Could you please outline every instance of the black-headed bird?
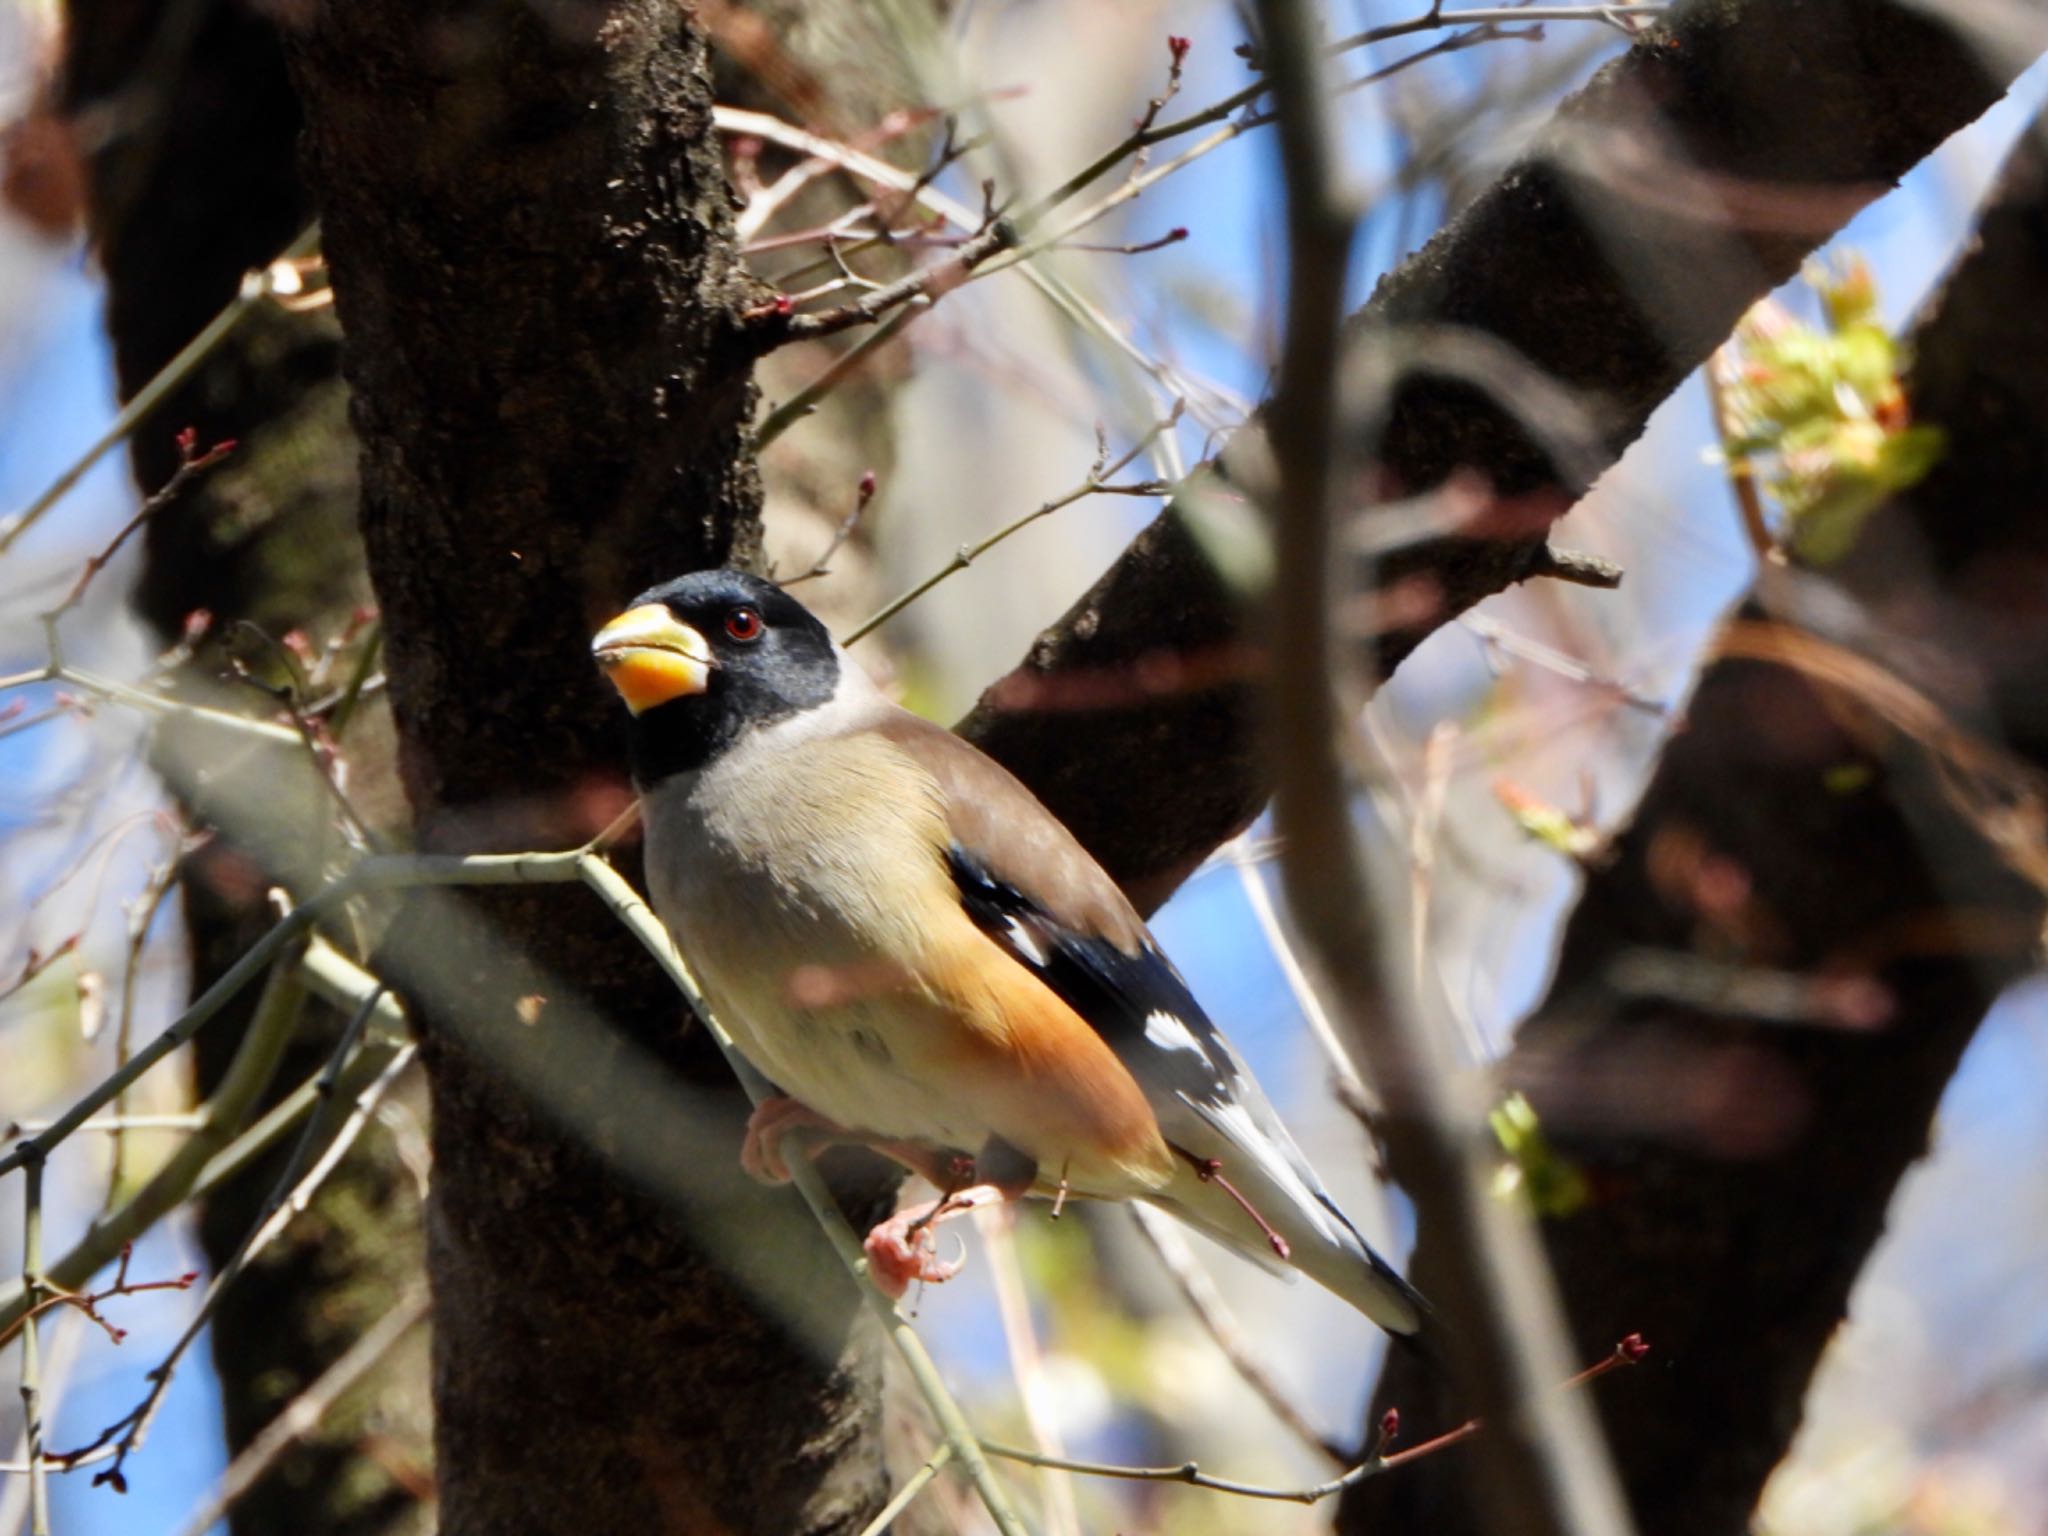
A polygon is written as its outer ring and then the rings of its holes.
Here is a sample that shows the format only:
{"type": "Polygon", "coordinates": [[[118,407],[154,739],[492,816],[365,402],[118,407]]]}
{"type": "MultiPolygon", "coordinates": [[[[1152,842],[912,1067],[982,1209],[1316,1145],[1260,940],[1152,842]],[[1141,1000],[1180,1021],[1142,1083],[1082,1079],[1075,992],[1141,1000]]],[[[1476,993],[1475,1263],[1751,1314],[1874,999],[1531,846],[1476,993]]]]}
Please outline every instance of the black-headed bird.
{"type": "Polygon", "coordinates": [[[755,1109],[740,1158],[750,1174],[772,1181],[789,1177],[782,1141],[789,1132],[872,1145],[933,1182],[941,1198],[881,1222],[865,1241],[872,1277],[890,1293],[953,1273],[931,1238],[936,1221],[981,1203],[1031,1194],[1053,1199],[1146,1200],[1253,1258],[1298,1268],[1396,1335],[1417,1333],[1428,1312],[1419,1295],[1372,1250],[1320,1183],[1237,1053],[1210,1021],[1121,891],[1069,832],[1020,782],[969,743],[889,702],[797,599],[751,574],[709,569],[648,590],[594,638],[593,657],[629,708],[632,769],[643,800],[649,894],[741,1051],[784,1095],[755,1109]]]}

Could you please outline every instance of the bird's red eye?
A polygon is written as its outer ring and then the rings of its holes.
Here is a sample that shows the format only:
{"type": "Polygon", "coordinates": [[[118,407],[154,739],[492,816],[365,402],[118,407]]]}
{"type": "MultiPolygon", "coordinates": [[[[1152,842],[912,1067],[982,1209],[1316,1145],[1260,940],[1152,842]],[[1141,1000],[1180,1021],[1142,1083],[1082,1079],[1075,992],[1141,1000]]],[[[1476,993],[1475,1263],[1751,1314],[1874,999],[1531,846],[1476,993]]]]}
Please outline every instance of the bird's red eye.
{"type": "Polygon", "coordinates": [[[764,629],[764,623],[757,611],[747,607],[740,607],[730,611],[725,620],[725,630],[734,641],[749,643],[759,639],[764,629]]]}

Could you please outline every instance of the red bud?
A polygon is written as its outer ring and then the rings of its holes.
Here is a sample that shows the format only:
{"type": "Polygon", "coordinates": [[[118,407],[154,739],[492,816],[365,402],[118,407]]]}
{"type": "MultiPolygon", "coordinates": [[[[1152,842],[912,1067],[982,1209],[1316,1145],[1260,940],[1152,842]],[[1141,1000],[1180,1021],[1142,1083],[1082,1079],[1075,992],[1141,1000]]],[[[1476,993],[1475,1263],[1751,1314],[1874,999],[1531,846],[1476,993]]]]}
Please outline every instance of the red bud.
{"type": "Polygon", "coordinates": [[[189,425],[176,432],[175,442],[181,457],[190,458],[195,451],[197,442],[197,432],[195,427],[189,425]]]}
{"type": "Polygon", "coordinates": [[[1185,60],[1192,46],[1191,40],[1188,36],[1171,35],[1167,38],[1170,55],[1175,66],[1179,66],[1185,60]]]}
{"type": "Polygon", "coordinates": [[[1638,1363],[1650,1353],[1650,1345],[1639,1332],[1632,1332],[1624,1337],[1617,1345],[1616,1352],[1619,1357],[1631,1364],[1638,1363]]]}
{"type": "Polygon", "coordinates": [[[1382,1445],[1389,1444],[1397,1438],[1400,1430],[1400,1416],[1398,1408],[1391,1407],[1383,1413],[1378,1426],[1379,1437],[1382,1445]]]}

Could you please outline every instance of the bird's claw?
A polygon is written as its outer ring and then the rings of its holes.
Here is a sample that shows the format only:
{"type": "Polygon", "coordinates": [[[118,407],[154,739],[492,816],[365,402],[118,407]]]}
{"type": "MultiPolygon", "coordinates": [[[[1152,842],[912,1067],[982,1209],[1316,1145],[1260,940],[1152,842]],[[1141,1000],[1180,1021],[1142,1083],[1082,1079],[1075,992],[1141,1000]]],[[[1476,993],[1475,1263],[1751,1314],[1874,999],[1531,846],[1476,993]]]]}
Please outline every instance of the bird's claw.
{"type": "Polygon", "coordinates": [[[877,1287],[892,1298],[900,1298],[914,1279],[936,1284],[952,1279],[962,1269],[965,1259],[942,1260],[937,1253],[937,1230],[940,1224],[982,1206],[998,1204],[1007,1198],[1003,1188],[983,1184],[953,1191],[928,1204],[904,1210],[873,1227],[864,1243],[870,1275],[877,1287]]]}
{"type": "Polygon", "coordinates": [[[768,1099],[755,1106],[748,1120],[740,1155],[742,1170],[759,1182],[771,1185],[787,1184],[793,1176],[782,1148],[783,1137],[797,1131],[816,1131],[828,1136],[843,1135],[843,1128],[794,1099],[785,1096],[768,1099]]]}
{"type": "Polygon", "coordinates": [[[945,1260],[938,1256],[935,1227],[927,1220],[921,1224],[912,1219],[917,1213],[907,1212],[878,1224],[863,1242],[871,1277],[878,1288],[893,1299],[901,1299],[912,1282],[943,1283],[958,1274],[965,1260],[945,1260]]]}

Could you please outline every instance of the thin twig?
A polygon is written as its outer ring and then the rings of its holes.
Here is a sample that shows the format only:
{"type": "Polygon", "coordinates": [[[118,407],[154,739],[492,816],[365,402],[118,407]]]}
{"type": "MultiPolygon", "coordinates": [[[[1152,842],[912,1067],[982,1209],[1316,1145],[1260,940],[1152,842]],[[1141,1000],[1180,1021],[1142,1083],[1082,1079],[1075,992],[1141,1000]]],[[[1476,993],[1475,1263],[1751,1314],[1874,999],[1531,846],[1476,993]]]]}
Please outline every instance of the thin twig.
{"type": "MultiPolygon", "coordinates": [[[[150,876],[129,917],[121,994],[118,1009],[115,1045],[115,1064],[117,1069],[126,1062],[132,1050],[134,1017],[144,950],[156,918],[175,885],[181,856],[187,851],[182,830],[160,866],[150,876]]],[[[111,1207],[121,1190],[127,1188],[129,1143],[122,1128],[134,1118],[127,1115],[125,1093],[115,1100],[106,1204],[111,1207]]]]}
{"type": "Polygon", "coordinates": [[[1336,1462],[1338,1458],[1307,1418],[1259,1360],[1215,1284],[1176,1224],[1150,1207],[1134,1201],[1129,1208],[1139,1230],[1210,1337],[1238,1375],[1266,1405],[1269,1410],[1313,1454],[1336,1462]]]}
{"type": "MultiPolygon", "coordinates": [[[[349,1100],[338,1094],[340,1070],[349,1058],[338,1050],[314,1090],[324,1105],[347,1103],[350,1107],[340,1127],[334,1131],[310,1168],[293,1183],[292,1175],[301,1160],[301,1152],[295,1148],[291,1168],[280,1179],[280,1193],[268,1208],[262,1222],[228,1266],[222,1270],[208,1296],[206,1307],[215,1305],[215,1294],[257,1259],[294,1218],[309,1209],[313,1197],[357,1141],[375,1115],[382,1101],[413,1062],[418,1047],[409,1042],[399,1047],[372,1082],[349,1100]]],[[[321,1142],[321,1127],[317,1118],[302,1135],[302,1147],[309,1148],[321,1142]]]]}
{"type": "Polygon", "coordinates": [[[180,1536],[202,1536],[228,1515],[238,1501],[274,1466],[283,1454],[318,1427],[339,1400],[370,1373],[430,1312],[430,1297],[424,1285],[414,1285],[311,1384],[282,1408],[229,1464],[213,1492],[183,1523],[180,1536]]]}
{"type": "MultiPolygon", "coordinates": [[[[60,1316],[40,1344],[40,1391],[45,1404],[55,1400],[73,1374],[85,1339],[86,1318],[69,1311],[60,1316]]],[[[27,1475],[31,1469],[27,1456],[27,1425],[23,1423],[13,1433],[12,1459],[0,1460],[0,1476],[21,1481],[0,1482],[0,1536],[19,1536],[26,1528],[32,1481],[27,1475]]],[[[46,1467],[47,1471],[56,1472],[62,1469],[46,1467]]]]}
{"type": "Polygon", "coordinates": [[[1369,1121],[1378,1114],[1377,1098],[1365,1081],[1297,954],[1259,866],[1262,856],[1255,857],[1248,855],[1229,859],[1273,958],[1280,968],[1294,1000],[1333,1073],[1337,1096],[1352,1112],[1369,1121]]]}
{"type": "Polygon", "coordinates": [[[1424,748],[1422,792],[1412,813],[1410,837],[1411,970],[1410,985],[1413,998],[1419,999],[1428,994],[1428,957],[1431,943],[1437,842],[1446,804],[1460,729],[1454,720],[1442,720],[1432,729],[1424,748]]]}
{"type": "Polygon", "coordinates": [[[1458,622],[1478,638],[1484,648],[1530,662],[1575,683],[1607,693],[1628,707],[1659,720],[1669,715],[1669,707],[1662,701],[1564,651],[1515,632],[1483,612],[1474,611],[1461,616],[1458,622]]]}
{"type": "Polygon", "coordinates": [[[941,1441],[933,1453],[888,1501],[870,1522],[862,1529],[858,1536],[881,1536],[952,1458],[954,1452],[951,1442],[941,1441]]]}
{"type": "Polygon", "coordinates": [[[0,676],[0,692],[49,682],[68,684],[111,702],[157,716],[209,725],[271,742],[299,745],[301,738],[293,728],[247,716],[175,700],[66,663],[55,652],[44,665],[29,671],[0,676]]]}
{"type": "MultiPolygon", "coordinates": [[[[202,1300],[166,1354],[149,1373],[149,1389],[140,1405],[121,1422],[127,1426],[111,1477],[119,1474],[123,1457],[143,1443],[183,1357],[210,1322],[228,1289],[295,1216],[303,1212],[322,1183],[353,1145],[386,1090],[411,1061],[414,1048],[408,1043],[354,1100],[341,1126],[328,1137],[325,1150],[303,1178],[300,1172],[327,1127],[327,1115],[315,1116],[305,1127],[252,1230],[244,1238],[231,1258],[216,1271],[202,1300]]],[[[383,992],[380,985],[361,1001],[313,1088],[323,1109],[331,1112],[337,1102],[334,1089],[383,992]]]]}
{"type": "Polygon", "coordinates": [[[42,1211],[44,1160],[39,1156],[26,1166],[23,1199],[23,1233],[21,1285],[30,1309],[23,1331],[19,1389],[23,1404],[26,1459],[30,1481],[30,1536],[49,1536],[47,1471],[44,1459],[44,1408],[41,1395],[40,1321],[34,1310],[40,1302],[43,1284],[42,1211]]]}
{"type": "Polygon", "coordinates": [[[816,339],[877,322],[891,310],[915,298],[934,298],[965,281],[983,262],[1018,243],[1018,229],[1006,219],[997,215],[946,258],[919,268],[892,283],[874,287],[857,301],[824,312],[794,314],[778,304],[753,312],[755,348],[762,353],[796,341],[816,339]]]}
{"type": "Polygon", "coordinates": [[[234,634],[252,636],[269,651],[288,681],[274,686],[256,676],[240,658],[230,654],[229,661],[239,679],[278,704],[286,714],[314,772],[339,812],[342,833],[358,852],[382,851],[385,844],[351,800],[343,782],[344,765],[337,745],[301,702],[312,682],[302,673],[298,658],[289,647],[255,623],[243,619],[234,626],[234,634]]]}
{"type": "Polygon", "coordinates": [[[113,1324],[100,1309],[106,1301],[154,1292],[189,1290],[199,1277],[196,1271],[167,1279],[148,1281],[130,1280],[128,1272],[132,1256],[132,1244],[124,1244],[120,1251],[116,1275],[108,1285],[85,1292],[63,1290],[50,1281],[46,1274],[37,1289],[43,1293],[40,1300],[12,1324],[0,1331],[0,1344],[4,1344],[36,1317],[66,1308],[101,1329],[112,1343],[120,1344],[128,1331],[113,1324]]]}
{"type": "Polygon", "coordinates": [[[301,961],[301,971],[311,993],[336,1007],[352,1010],[369,1004],[373,1026],[356,1052],[330,1081],[326,1064],[278,1102],[207,1164],[196,1180],[190,1197],[199,1199],[254,1165],[311,1113],[326,1102],[353,1102],[389,1071],[393,1062],[406,1053],[410,1042],[405,1016],[383,985],[317,936],[301,961]]]}
{"type": "Polygon", "coordinates": [[[285,949],[327,915],[368,892],[418,886],[442,886],[559,883],[577,880],[585,848],[561,852],[463,856],[395,855],[367,858],[288,914],[263,935],[171,1025],[121,1069],[96,1084],[45,1130],[0,1158],[0,1176],[40,1158],[160,1060],[185,1043],[285,949]]]}
{"type": "Polygon", "coordinates": [[[70,591],[55,608],[43,616],[45,623],[52,622],[77,606],[83,599],[92,581],[109,563],[137,530],[181,495],[190,482],[234,451],[237,445],[232,439],[223,441],[203,451],[197,449],[195,429],[187,427],[177,434],[180,463],[170,478],[143,502],[135,513],[100,551],[89,557],[70,591]]]}
{"type": "Polygon", "coordinates": [[[1162,235],[1147,241],[1132,243],[1096,243],[1072,241],[1063,243],[1061,249],[1102,254],[1133,255],[1151,253],[1185,241],[1189,238],[1190,232],[1185,226],[1176,226],[1162,235]]]}
{"type": "Polygon", "coordinates": [[[852,629],[841,642],[849,647],[903,611],[940,584],[1028,526],[1093,494],[1164,496],[1170,494],[1173,486],[1160,480],[1120,485],[1110,479],[1148,451],[1153,442],[1176,426],[1182,412],[1182,402],[1177,401],[1169,415],[1152,426],[1125,454],[1106,464],[1100,456],[1079,485],[1029,511],[980,540],[960,546],[951,560],[852,629]]]}
{"type": "MultiPolygon", "coordinates": [[[[294,952],[287,948],[274,963],[257,1006],[218,1088],[205,1106],[205,1120],[151,1181],[108,1217],[97,1223],[50,1271],[50,1279],[67,1289],[78,1289],[104,1262],[108,1244],[119,1250],[182,1200],[198,1170],[231,1138],[267,1086],[294,1033],[305,995],[294,952]]],[[[193,1335],[189,1334],[151,1374],[152,1388],[141,1406],[110,1426],[79,1451],[52,1459],[68,1461],[116,1442],[113,1464],[93,1479],[123,1488],[123,1462],[140,1444],[167,1385],[178,1354],[193,1335]]],[[[0,1329],[11,1322],[16,1302],[0,1298],[0,1329]]]]}
{"type": "MultiPolygon", "coordinates": [[[[1161,143],[1230,118],[1272,90],[1274,82],[1264,73],[1263,61],[1255,57],[1249,61],[1262,71],[1260,78],[1210,106],[1162,125],[1142,118],[1135,130],[1018,216],[1026,227],[1107,175],[1128,158],[1161,143]]],[[[1519,21],[1591,22],[1613,24],[1615,16],[1650,19],[1665,9],[1663,4],[1637,4],[1448,10],[1439,2],[1413,18],[1363,31],[1327,46],[1329,56],[1423,32],[1519,21]]]]}
{"type": "MultiPolygon", "coordinates": [[[[1013,1210],[986,1205],[973,1212],[974,1222],[983,1239],[1009,1359],[1033,1442],[1039,1451],[1056,1456],[1065,1453],[1058,1427],[1048,1413],[1042,1354],[1034,1326],[1015,1235],[1013,1210]]],[[[1045,1525],[1048,1536],[1080,1536],[1079,1516],[1071,1477],[1050,1470],[1043,1476],[1045,1525]]]]}
{"type": "Polygon", "coordinates": [[[1383,1126],[1396,1163],[1427,1219],[1446,1223],[1459,1239],[1460,1257],[1443,1278],[1446,1333],[1462,1382],[1483,1414],[1506,1418],[1519,1432],[1487,1439],[1480,1469],[1481,1504],[1496,1523],[1538,1536],[1623,1536],[1630,1523],[1597,1427],[1582,1401],[1547,1390],[1567,1369],[1554,1286],[1525,1213],[1490,1196],[1491,1157],[1474,1086],[1455,1076],[1444,1044],[1402,996],[1401,976],[1385,974],[1372,915],[1384,897],[1356,842],[1332,673],[1365,648],[1339,646],[1332,596],[1334,506],[1339,473],[1338,367],[1345,283],[1358,206],[1342,185],[1331,96],[1313,8],[1306,0],[1259,0],[1275,90],[1288,238],[1286,312],[1269,435],[1276,477],[1268,501],[1276,531],[1273,644],[1275,809],[1285,890],[1306,947],[1389,1101],[1383,1126]]]}
{"type": "MultiPolygon", "coordinates": [[[[1661,0],[1643,3],[1626,3],[1565,6],[1483,7],[1447,10],[1439,4],[1417,17],[1356,33],[1328,45],[1331,55],[1437,28],[1480,27],[1512,23],[1585,22],[1609,24],[1633,37],[1633,25],[1653,20],[1669,7],[1661,0]]],[[[1237,50],[1255,67],[1261,67],[1256,49],[1246,46],[1237,50]]]]}
{"type": "MultiPolygon", "coordinates": [[[[815,179],[838,168],[837,162],[826,156],[811,154],[777,178],[775,182],[749,198],[746,206],[735,219],[735,237],[742,247],[750,247],[762,231],[791,200],[815,179]]],[[[891,112],[871,135],[863,135],[862,146],[870,151],[921,127],[936,114],[929,110],[891,112]]],[[[946,116],[944,137],[939,152],[926,174],[926,179],[935,178],[967,148],[956,141],[954,118],[946,116]]]]}
{"type": "MultiPolygon", "coordinates": [[[[1325,1501],[1358,1484],[1481,1435],[1485,1424],[1476,1418],[1406,1450],[1390,1453],[1387,1448],[1398,1427],[1398,1415],[1390,1412],[1383,1419],[1371,1456],[1336,1477],[1307,1486],[1280,1486],[1256,1484],[1210,1475],[1193,1460],[1171,1466],[1150,1467],[1074,1460],[983,1441],[987,1454],[1027,1465],[1052,1468],[1113,1479],[1177,1483],[1244,1498],[1311,1505],[1325,1501]]],[[[1605,1358],[1568,1378],[1551,1394],[1555,1397],[1588,1384],[1617,1369],[1639,1363],[1649,1350],[1639,1335],[1630,1334],[1605,1358]]]]}
{"type": "MultiPolygon", "coordinates": [[[[93,1118],[75,1127],[77,1133],[93,1132],[115,1134],[128,1131],[146,1130],[159,1131],[186,1131],[196,1127],[201,1117],[196,1111],[134,1114],[93,1118]]],[[[50,1121],[33,1119],[9,1123],[0,1134],[9,1137],[35,1133],[48,1128],[50,1121]]]]}
{"type": "MultiPolygon", "coordinates": [[[[1487,22],[1451,34],[1364,74],[1350,78],[1333,87],[1333,94],[1341,97],[1383,82],[1431,60],[1493,43],[1510,41],[1541,42],[1544,35],[1540,25],[1518,28],[1501,25],[1497,22],[1487,22]]],[[[1270,110],[1248,112],[1239,122],[1246,129],[1261,127],[1276,120],[1277,112],[1270,110]]]]}
{"type": "Polygon", "coordinates": [[[863,513],[876,493],[877,479],[872,469],[864,472],[856,486],[856,494],[853,506],[837,527],[826,545],[808,569],[779,583],[784,588],[829,575],[831,561],[852,535],[863,513]]]}
{"type": "Polygon", "coordinates": [[[878,327],[834,359],[817,377],[771,411],[762,420],[756,430],[754,447],[757,454],[766,450],[786,429],[814,411],[819,401],[865,363],[878,350],[895,339],[914,320],[932,308],[931,299],[918,294],[878,327]]]}
{"type": "MultiPolygon", "coordinates": [[[[714,123],[721,131],[756,135],[800,152],[827,158],[850,174],[906,196],[964,232],[979,227],[976,213],[919,178],[867,153],[766,114],[721,106],[714,108],[714,123]]],[[[1149,356],[1068,282],[1034,264],[1023,267],[1022,276],[1075,329],[1125,356],[1173,398],[1186,398],[1195,392],[1163,362],[1149,356]]]]}
{"type": "Polygon", "coordinates": [[[318,226],[309,226],[272,264],[245,276],[236,295],[165,366],[132,396],[106,431],[20,513],[0,524],[0,556],[5,556],[14,543],[81,480],[88,470],[143,422],[163,400],[213,353],[257,305],[289,286],[296,292],[296,282],[285,284],[280,275],[285,271],[298,272],[292,262],[312,251],[318,242],[318,226]]]}
{"type": "Polygon", "coordinates": [[[12,981],[0,986],[0,1002],[4,1002],[24,989],[53,966],[75,954],[81,940],[81,935],[71,934],[47,952],[31,947],[25,958],[21,970],[12,981]]]}

